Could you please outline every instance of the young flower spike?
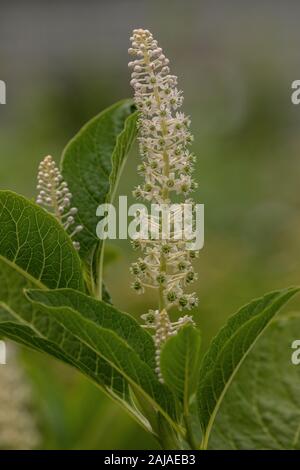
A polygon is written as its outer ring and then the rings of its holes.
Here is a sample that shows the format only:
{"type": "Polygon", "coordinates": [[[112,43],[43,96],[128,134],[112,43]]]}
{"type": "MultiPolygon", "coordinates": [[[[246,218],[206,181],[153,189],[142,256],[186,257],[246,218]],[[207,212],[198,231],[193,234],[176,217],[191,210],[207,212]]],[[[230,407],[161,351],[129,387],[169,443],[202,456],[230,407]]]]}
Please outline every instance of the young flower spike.
{"type": "MultiPolygon", "coordinates": [[[[137,29],[133,31],[129,53],[134,59],[128,66],[133,69],[131,84],[134,89],[135,102],[140,114],[138,125],[140,151],[143,161],[137,170],[144,178],[144,184],[137,187],[133,193],[135,197],[163,206],[172,204],[172,196],[181,197],[181,209],[186,203],[193,204],[191,199],[186,198],[197,186],[191,177],[195,156],[187,149],[193,138],[189,130],[190,120],[184,113],[179,111],[183,101],[182,92],[177,89],[177,77],[170,74],[169,62],[149,30],[137,29]]],[[[138,293],[142,293],[146,287],[158,290],[159,310],[141,316],[146,322],[145,326],[155,329],[157,369],[158,377],[162,380],[160,369],[160,352],[162,344],[184,324],[193,321],[191,317],[186,316],[173,323],[169,320],[168,311],[171,307],[176,307],[180,310],[192,308],[197,305],[196,293],[185,293],[185,288],[197,278],[192,266],[192,261],[199,253],[187,250],[187,240],[182,228],[181,235],[175,225],[176,213],[170,219],[172,229],[168,238],[164,237],[145,239],[141,238],[134,240],[134,247],[142,249],[143,257],[131,266],[131,271],[135,278],[133,286],[138,293]]],[[[161,217],[147,215],[149,227],[155,228],[162,234],[161,217]]]]}
{"type": "MultiPolygon", "coordinates": [[[[39,192],[36,201],[36,203],[48,209],[57,219],[72,238],[84,228],[80,225],[76,225],[75,221],[75,217],[77,213],[77,208],[71,206],[72,195],[69,190],[67,183],[64,180],[52,157],[50,156],[46,156],[39,165],[38,178],[38,183],[37,188],[39,192]]],[[[77,251],[80,249],[80,245],[78,241],[73,241],[73,245],[77,251]]]]}

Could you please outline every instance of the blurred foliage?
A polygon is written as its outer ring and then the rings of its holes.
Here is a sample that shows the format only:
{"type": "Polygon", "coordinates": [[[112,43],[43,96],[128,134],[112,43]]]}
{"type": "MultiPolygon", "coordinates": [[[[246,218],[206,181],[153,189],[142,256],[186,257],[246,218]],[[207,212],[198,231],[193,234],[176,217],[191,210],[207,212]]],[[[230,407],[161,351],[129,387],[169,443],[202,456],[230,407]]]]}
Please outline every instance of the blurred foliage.
{"type": "MultiPolygon", "coordinates": [[[[268,34],[268,49],[260,50],[258,41],[243,42],[242,28],[235,30],[235,42],[227,42],[223,51],[219,45],[226,36],[226,27],[212,41],[211,36],[202,38],[200,33],[204,23],[195,24],[194,9],[177,4],[172,17],[165,3],[156,22],[151,15],[148,27],[155,26],[154,33],[163,32],[161,42],[171,60],[172,70],[179,75],[179,83],[185,92],[185,109],[192,117],[192,127],[195,138],[194,150],[198,157],[196,176],[199,186],[195,200],[205,203],[205,246],[197,262],[199,277],[196,288],[201,301],[195,317],[202,331],[204,348],[228,316],[249,300],[271,290],[299,283],[300,219],[299,213],[300,143],[299,137],[300,111],[290,103],[290,83],[295,78],[293,57],[285,57],[285,68],[277,54],[278,37],[268,27],[268,18],[261,24],[260,38],[268,34]],[[175,18],[181,18],[181,13],[197,27],[194,36],[183,26],[179,31],[175,18]]],[[[86,120],[114,101],[131,95],[125,57],[120,61],[107,55],[103,59],[95,57],[76,62],[74,68],[62,67],[62,63],[52,69],[51,76],[41,77],[18,92],[18,101],[0,109],[0,185],[33,198],[35,192],[35,176],[38,164],[43,156],[50,153],[58,160],[65,144],[86,120]]],[[[82,376],[45,357],[24,350],[24,365],[35,390],[36,411],[43,439],[42,449],[154,449],[157,444],[100,392],[82,376]]],[[[130,289],[129,263],[137,256],[131,249],[129,241],[118,241],[112,244],[107,260],[114,260],[106,269],[107,284],[116,306],[137,316],[155,305],[151,293],[137,297],[130,289]]],[[[138,156],[136,148],[128,162],[119,193],[131,197],[131,190],[139,180],[136,171],[138,156]]],[[[128,33],[133,25],[131,19],[126,25],[128,33]]],[[[134,3],[129,2],[129,14],[134,8],[134,3]]]]}

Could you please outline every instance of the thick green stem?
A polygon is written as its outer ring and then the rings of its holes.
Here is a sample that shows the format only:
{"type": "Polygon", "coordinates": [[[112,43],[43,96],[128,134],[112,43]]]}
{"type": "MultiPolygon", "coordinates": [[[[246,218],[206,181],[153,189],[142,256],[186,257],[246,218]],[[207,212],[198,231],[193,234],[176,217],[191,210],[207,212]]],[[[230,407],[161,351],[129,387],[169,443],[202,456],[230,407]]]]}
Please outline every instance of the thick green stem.
{"type": "Polygon", "coordinates": [[[98,274],[96,289],[96,297],[100,300],[102,300],[103,292],[102,293],[103,287],[103,265],[104,261],[105,245],[104,247],[105,242],[103,239],[101,247],[101,251],[99,261],[98,270],[97,274],[98,274]]]}
{"type": "Polygon", "coordinates": [[[159,412],[157,417],[158,427],[158,440],[160,445],[163,450],[176,450],[180,449],[180,447],[177,436],[174,430],[170,425],[160,413],[159,412]]]}
{"type": "Polygon", "coordinates": [[[195,438],[194,435],[189,414],[184,414],[184,421],[186,429],[186,434],[185,438],[189,445],[192,450],[198,450],[199,448],[199,443],[197,443],[195,438]]]}

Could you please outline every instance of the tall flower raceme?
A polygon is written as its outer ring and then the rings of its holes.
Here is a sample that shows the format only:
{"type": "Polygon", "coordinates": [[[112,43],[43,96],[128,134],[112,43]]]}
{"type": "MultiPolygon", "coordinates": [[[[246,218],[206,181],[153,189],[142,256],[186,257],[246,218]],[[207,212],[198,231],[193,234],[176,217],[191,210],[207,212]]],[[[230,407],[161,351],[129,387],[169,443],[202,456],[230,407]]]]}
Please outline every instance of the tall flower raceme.
{"type": "MultiPolygon", "coordinates": [[[[129,53],[135,59],[128,65],[133,69],[131,83],[135,92],[135,102],[140,114],[138,123],[140,151],[143,160],[137,171],[144,177],[144,184],[138,186],[133,193],[135,197],[156,204],[171,206],[173,198],[181,199],[181,209],[187,204],[194,204],[189,195],[197,186],[191,177],[195,156],[187,149],[193,138],[189,130],[190,120],[184,113],[179,111],[183,101],[182,92],[177,89],[177,77],[170,74],[169,62],[149,30],[137,29],[133,31],[129,53]]],[[[171,228],[168,237],[140,237],[133,241],[134,248],[142,250],[143,255],[130,269],[135,278],[133,288],[139,293],[143,293],[146,288],[152,288],[158,291],[159,309],[141,316],[145,321],[145,326],[153,329],[155,333],[157,372],[161,381],[160,362],[161,348],[167,338],[175,334],[185,324],[193,321],[191,316],[186,315],[171,323],[168,312],[171,307],[176,307],[180,310],[194,308],[198,301],[195,293],[186,293],[185,289],[197,278],[192,266],[192,261],[199,253],[188,249],[187,240],[182,228],[179,235],[176,223],[176,213],[169,217],[171,228]]],[[[161,235],[163,230],[160,215],[146,215],[150,228],[158,230],[161,235]]]]}
{"type": "MultiPolygon", "coordinates": [[[[36,201],[40,205],[44,207],[52,213],[62,225],[72,238],[84,228],[80,225],[76,225],[75,217],[78,211],[76,207],[71,207],[71,203],[72,195],[67,184],[64,180],[52,157],[49,155],[44,158],[39,165],[38,178],[38,183],[37,188],[39,192],[36,201]]],[[[80,249],[80,245],[78,241],[73,241],[73,245],[77,251],[80,249]]]]}

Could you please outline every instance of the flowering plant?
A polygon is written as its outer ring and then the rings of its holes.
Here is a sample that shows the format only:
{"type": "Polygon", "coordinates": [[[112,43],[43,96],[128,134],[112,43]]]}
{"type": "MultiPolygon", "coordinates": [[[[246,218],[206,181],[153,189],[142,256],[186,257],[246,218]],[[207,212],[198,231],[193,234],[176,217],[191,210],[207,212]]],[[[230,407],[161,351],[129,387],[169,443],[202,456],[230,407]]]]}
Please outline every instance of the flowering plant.
{"type": "MultiPolygon", "coordinates": [[[[139,167],[139,172],[144,176],[145,182],[142,186],[138,186],[133,193],[138,199],[142,198],[165,206],[171,204],[171,195],[174,193],[185,198],[184,204],[192,201],[186,199],[188,194],[197,187],[191,176],[195,159],[187,148],[193,139],[189,131],[190,119],[177,110],[182,106],[183,97],[176,87],[177,77],[170,75],[169,62],[156,41],[148,30],[134,30],[131,40],[133,45],[129,50],[130,55],[138,57],[128,65],[133,68],[131,84],[135,91],[135,102],[140,115],[138,119],[140,151],[144,161],[139,167]]],[[[193,323],[192,317],[186,315],[174,323],[169,320],[168,310],[172,307],[191,309],[197,305],[196,293],[184,294],[185,286],[192,283],[196,278],[191,261],[199,252],[187,250],[184,233],[180,237],[175,226],[176,211],[171,220],[173,230],[168,237],[146,240],[142,238],[134,240],[134,247],[140,246],[144,253],[144,258],[139,258],[138,262],[133,264],[131,270],[135,277],[133,288],[140,293],[147,287],[158,290],[159,309],[142,315],[147,327],[155,330],[155,338],[157,366],[156,370],[162,382],[163,378],[160,369],[160,357],[162,345],[184,325],[193,323]]],[[[161,236],[163,228],[159,216],[150,216],[149,217],[149,227],[157,226],[161,236]]]]}
{"type": "MultiPolygon", "coordinates": [[[[38,195],[35,203],[9,191],[0,191],[0,334],[36,351],[42,351],[75,368],[88,377],[125,410],[166,449],[251,448],[279,448],[280,441],[271,439],[269,428],[286,419],[285,394],[274,392],[272,399],[276,409],[276,420],[269,419],[267,427],[257,408],[258,397],[266,403],[268,397],[262,389],[258,395],[251,379],[254,369],[273,384],[273,372],[260,359],[268,341],[275,343],[278,333],[285,335],[297,319],[275,322],[254,348],[256,342],[278,311],[299,289],[293,288],[279,290],[252,301],[232,316],[213,341],[203,357],[200,352],[201,339],[199,330],[190,314],[170,319],[179,310],[197,308],[197,294],[187,290],[197,277],[192,264],[198,252],[187,248],[187,240],[176,223],[177,211],[169,214],[171,229],[166,237],[160,215],[147,215],[151,237],[134,239],[133,246],[142,250],[142,255],[131,267],[134,288],[139,294],[149,287],[156,292],[157,309],[142,313],[143,325],[132,316],[117,309],[113,304],[103,280],[104,242],[96,236],[97,208],[100,204],[112,202],[130,149],[138,133],[142,162],[138,169],[145,181],[133,191],[136,198],[169,207],[177,197],[179,205],[194,204],[191,195],[197,186],[191,177],[196,157],[188,149],[193,139],[189,131],[190,121],[180,110],[183,98],[177,87],[177,78],[170,73],[168,60],[149,30],[134,30],[129,51],[134,57],[131,83],[135,91],[135,106],[131,100],[124,100],[108,108],[89,122],[69,143],[63,153],[60,170],[50,155],[43,160],[38,170],[38,195]],[[247,405],[237,410],[235,395],[243,387],[247,405]],[[251,420],[255,434],[240,426],[240,419],[251,420]],[[152,237],[152,229],[159,235],[152,237]]],[[[286,448],[299,447],[298,423],[293,423],[286,448]]]]}

